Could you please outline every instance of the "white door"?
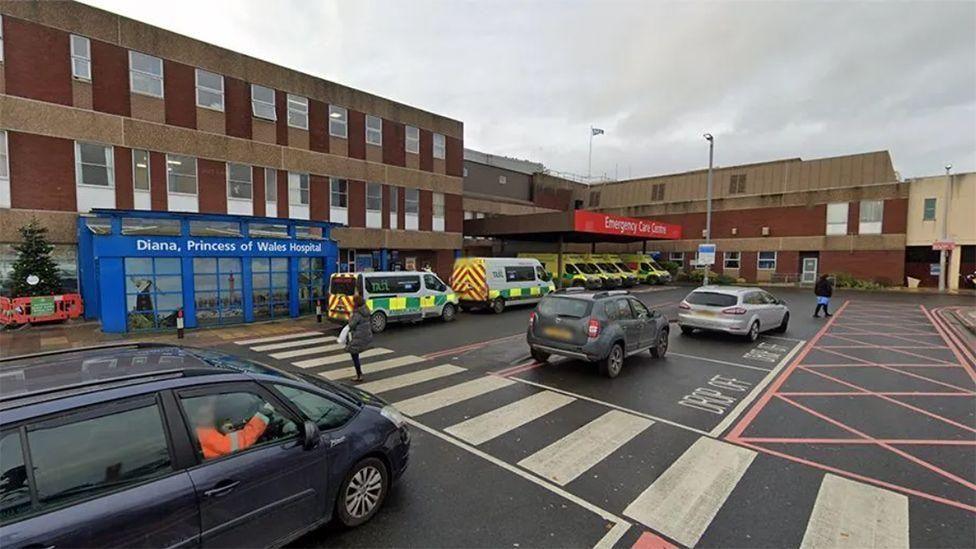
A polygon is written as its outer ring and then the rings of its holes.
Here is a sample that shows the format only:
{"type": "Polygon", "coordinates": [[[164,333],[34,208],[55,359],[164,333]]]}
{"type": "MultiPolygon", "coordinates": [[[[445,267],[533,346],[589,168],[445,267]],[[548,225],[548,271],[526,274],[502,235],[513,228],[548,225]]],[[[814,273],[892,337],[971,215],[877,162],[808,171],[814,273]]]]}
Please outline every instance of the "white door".
{"type": "Polygon", "coordinates": [[[806,284],[812,284],[816,282],[818,265],[818,258],[814,257],[805,257],[802,262],[801,283],[806,284]]]}

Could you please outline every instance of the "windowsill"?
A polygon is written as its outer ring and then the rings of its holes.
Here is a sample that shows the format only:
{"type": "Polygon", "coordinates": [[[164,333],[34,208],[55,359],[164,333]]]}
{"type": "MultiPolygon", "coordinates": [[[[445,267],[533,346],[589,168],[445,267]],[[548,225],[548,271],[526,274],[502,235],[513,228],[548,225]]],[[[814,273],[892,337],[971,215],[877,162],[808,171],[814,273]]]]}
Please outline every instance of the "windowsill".
{"type": "Polygon", "coordinates": [[[167,190],[168,195],[185,196],[199,197],[197,192],[193,193],[178,192],[174,191],[167,190]]]}
{"type": "Polygon", "coordinates": [[[268,118],[254,114],[253,115],[253,110],[252,113],[252,118],[254,118],[262,121],[271,122],[275,122],[275,124],[277,120],[275,116],[275,118],[268,118]]]}
{"type": "Polygon", "coordinates": [[[147,193],[148,195],[151,191],[151,189],[145,189],[133,188],[133,191],[136,192],[147,193]]]}
{"type": "Polygon", "coordinates": [[[418,151],[414,151],[406,150],[406,154],[411,154],[420,156],[419,155],[419,149],[418,151]]]}
{"type": "Polygon", "coordinates": [[[115,188],[114,184],[106,185],[100,185],[80,183],[76,182],[76,186],[79,187],[98,189],[103,189],[110,190],[115,188]]]}
{"type": "Polygon", "coordinates": [[[228,201],[252,203],[253,202],[253,198],[243,198],[233,197],[227,196],[228,201]]]}
{"type": "Polygon", "coordinates": [[[371,142],[367,141],[366,144],[370,146],[374,146],[381,147],[383,146],[382,142],[378,143],[371,142]]]}
{"type": "Polygon", "coordinates": [[[223,107],[218,109],[218,108],[203,105],[197,104],[197,108],[200,108],[216,112],[224,113],[225,109],[223,107]]]}
{"type": "Polygon", "coordinates": [[[444,156],[440,156],[440,157],[435,155],[435,156],[432,157],[435,159],[445,160],[445,158],[444,156]]]}
{"type": "Polygon", "coordinates": [[[339,135],[333,134],[330,132],[329,136],[332,137],[334,137],[340,139],[348,139],[348,133],[344,135],[339,135]]]}
{"type": "Polygon", "coordinates": [[[93,83],[91,78],[85,78],[73,75],[72,77],[73,81],[75,81],[89,84],[93,83]]]}
{"type": "Polygon", "coordinates": [[[165,99],[164,94],[158,95],[152,94],[152,93],[133,90],[130,87],[130,94],[134,94],[157,99],[165,99]]]}
{"type": "Polygon", "coordinates": [[[289,203],[289,206],[302,207],[309,207],[310,204],[308,203],[303,203],[305,204],[299,203],[289,203]]]}
{"type": "Polygon", "coordinates": [[[296,126],[289,123],[288,126],[289,128],[294,129],[306,131],[308,131],[308,126],[304,127],[296,126]]]}
{"type": "Polygon", "coordinates": [[[775,267],[767,268],[765,268],[757,267],[757,270],[760,271],[775,271],[776,269],[775,267]]]}

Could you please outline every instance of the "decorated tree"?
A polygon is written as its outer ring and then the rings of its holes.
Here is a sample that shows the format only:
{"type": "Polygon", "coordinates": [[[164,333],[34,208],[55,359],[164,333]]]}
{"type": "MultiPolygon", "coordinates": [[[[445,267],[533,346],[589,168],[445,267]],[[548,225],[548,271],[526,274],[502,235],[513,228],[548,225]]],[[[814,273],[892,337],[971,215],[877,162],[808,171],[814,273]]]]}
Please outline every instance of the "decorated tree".
{"type": "Polygon", "coordinates": [[[30,223],[19,228],[23,242],[13,247],[18,255],[11,272],[11,287],[13,297],[21,297],[55,295],[62,293],[61,272],[51,255],[54,247],[47,240],[47,229],[38,223],[36,219],[32,219],[30,223]]]}

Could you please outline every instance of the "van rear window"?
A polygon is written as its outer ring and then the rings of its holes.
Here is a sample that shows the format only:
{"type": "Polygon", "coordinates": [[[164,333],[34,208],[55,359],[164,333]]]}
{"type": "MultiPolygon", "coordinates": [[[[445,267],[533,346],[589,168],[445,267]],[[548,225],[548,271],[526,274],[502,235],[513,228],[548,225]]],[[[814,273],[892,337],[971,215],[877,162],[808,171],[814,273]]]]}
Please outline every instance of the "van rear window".
{"type": "Polygon", "coordinates": [[[366,277],[366,288],[368,293],[375,294],[387,294],[391,293],[395,294],[412,293],[418,292],[420,288],[420,277],[415,275],[393,275],[389,276],[382,276],[366,277]]]}
{"type": "Polygon", "coordinates": [[[539,303],[538,308],[540,314],[546,316],[559,316],[577,318],[582,318],[590,315],[591,302],[578,299],[558,297],[549,297],[544,299],[539,303]]]}
{"type": "Polygon", "coordinates": [[[725,307],[735,305],[738,300],[738,296],[713,292],[692,292],[685,300],[690,304],[708,306],[725,307]]]}
{"type": "Polygon", "coordinates": [[[330,285],[330,293],[341,295],[354,295],[356,292],[356,287],[355,278],[349,277],[340,277],[336,278],[333,278],[330,285]]]}

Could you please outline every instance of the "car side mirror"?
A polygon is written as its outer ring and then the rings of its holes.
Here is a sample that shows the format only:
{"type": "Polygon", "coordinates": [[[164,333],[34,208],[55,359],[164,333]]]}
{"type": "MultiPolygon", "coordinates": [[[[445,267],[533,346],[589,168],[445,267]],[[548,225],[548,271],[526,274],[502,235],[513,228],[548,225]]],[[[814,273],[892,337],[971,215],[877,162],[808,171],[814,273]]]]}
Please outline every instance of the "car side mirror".
{"type": "Polygon", "coordinates": [[[656,318],[660,316],[660,312],[656,310],[652,310],[654,311],[651,311],[651,316],[652,318],[656,318]]]}
{"type": "Polygon", "coordinates": [[[312,420],[305,420],[303,427],[302,445],[305,450],[311,450],[318,446],[320,442],[320,432],[318,426],[312,420]]]}

